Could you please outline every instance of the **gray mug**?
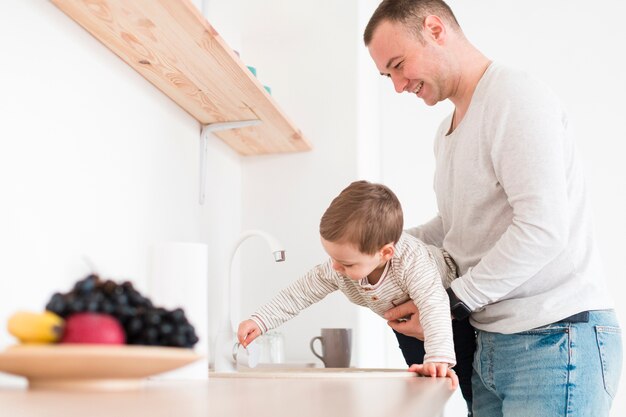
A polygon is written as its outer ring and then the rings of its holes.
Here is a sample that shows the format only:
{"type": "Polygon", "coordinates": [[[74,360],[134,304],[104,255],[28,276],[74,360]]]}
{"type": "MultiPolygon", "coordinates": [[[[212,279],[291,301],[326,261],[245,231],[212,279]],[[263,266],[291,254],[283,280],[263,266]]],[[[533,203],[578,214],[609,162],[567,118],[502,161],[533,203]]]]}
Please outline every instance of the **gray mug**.
{"type": "Polygon", "coordinates": [[[310,348],[314,355],[320,359],[324,364],[326,368],[348,368],[350,365],[351,357],[352,335],[352,329],[342,328],[334,329],[321,329],[321,335],[311,339],[310,344],[310,348]],[[315,340],[320,340],[322,347],[322,355],[317,354],[314,344],[315,340]]]}

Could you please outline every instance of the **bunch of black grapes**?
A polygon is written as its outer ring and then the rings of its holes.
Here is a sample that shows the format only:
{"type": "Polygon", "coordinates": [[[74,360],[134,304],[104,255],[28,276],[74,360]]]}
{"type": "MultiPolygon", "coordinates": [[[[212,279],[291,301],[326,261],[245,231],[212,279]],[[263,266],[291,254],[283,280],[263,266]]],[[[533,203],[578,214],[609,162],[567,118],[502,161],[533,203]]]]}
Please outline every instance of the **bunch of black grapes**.
{"type": "Polygon", "coordinates": [[[193,326],[188,321],[183,310],[179,308],[170,311],[153,305],[149,298],[143,296],[133,287],[132,283],[127,281],[119,284],[111,280],[101,280],[97,275],[92,274],[77,282],[69,293],[55,293],[47,304],[45,309],[65,318],[75,313],[89,312],[107,314],[112,316],[119,320],[126,333],[127,344],[181,347],[191,348],[199,341],[193,326]]]}

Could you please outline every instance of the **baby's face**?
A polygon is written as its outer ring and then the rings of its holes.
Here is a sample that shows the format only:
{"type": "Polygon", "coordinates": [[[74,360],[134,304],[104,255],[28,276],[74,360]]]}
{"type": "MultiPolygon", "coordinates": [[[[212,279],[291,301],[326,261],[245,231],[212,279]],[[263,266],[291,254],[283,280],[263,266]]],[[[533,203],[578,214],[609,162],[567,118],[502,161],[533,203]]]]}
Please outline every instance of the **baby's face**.
{"type": "Polygon", "coordinates": [[[353,244],[331,242],[321,238],[322,245],[332,261],[333,269],[342,275],[347,277],[352,280],[358,281],[366,277],[377,268],[384,267],[386,260],[379,251],[371,255],[362,253],[353,244]]]}

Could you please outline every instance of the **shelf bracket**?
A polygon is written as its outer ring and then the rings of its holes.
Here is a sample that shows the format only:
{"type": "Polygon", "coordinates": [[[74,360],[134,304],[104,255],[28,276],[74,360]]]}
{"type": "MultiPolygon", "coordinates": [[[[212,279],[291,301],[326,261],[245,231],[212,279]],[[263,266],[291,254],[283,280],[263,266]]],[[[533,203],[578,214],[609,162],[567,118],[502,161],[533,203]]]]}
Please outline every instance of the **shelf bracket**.
{"type": "Polygon", "coordinates": [[[251,120],[237,121],[227,122],[223,122],[207,124],[202,126],[200,138],[199,167],[199,175],[200,179],[199,184],[199,204],[202,205],[204,204],[206,188],[206,163],[208,144],[208,139],[209,133],[225,130],[254,126],[259,124],[263,121],[256,119],[251,120]]]}

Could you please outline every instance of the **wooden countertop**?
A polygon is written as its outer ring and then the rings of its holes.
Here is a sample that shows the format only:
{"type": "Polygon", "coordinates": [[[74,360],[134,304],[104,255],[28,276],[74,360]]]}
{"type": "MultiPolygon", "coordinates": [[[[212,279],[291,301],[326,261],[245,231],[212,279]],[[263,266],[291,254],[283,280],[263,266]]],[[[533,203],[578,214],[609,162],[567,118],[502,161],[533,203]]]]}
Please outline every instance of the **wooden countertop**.
{"type": "Polygon", "coordinates": [[[322,376],[313,378],[276,377],[247,377],[225,378],[211,375],[208,380],[148,380],[143,389],[133,391],[111,392],[76,392],[33,390],[14,384],[0,382],[0,414],[4,417],[116,417],[134,416],[165,417],[340,417],[377,417],[440,416],[446,402],[453,392],[449,387],[449,379],[437,378],[380,376],[375,378],[322,376]]]}

